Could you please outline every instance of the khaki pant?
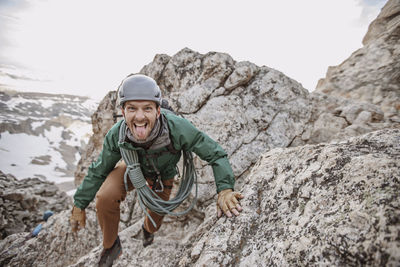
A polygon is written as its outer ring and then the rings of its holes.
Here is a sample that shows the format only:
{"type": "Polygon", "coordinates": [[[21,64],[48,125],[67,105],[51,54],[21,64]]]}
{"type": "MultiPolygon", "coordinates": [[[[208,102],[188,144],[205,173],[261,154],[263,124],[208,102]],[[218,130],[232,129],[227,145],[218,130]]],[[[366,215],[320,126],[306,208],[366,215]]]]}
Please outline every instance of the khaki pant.
{"type": "MultiPolygon", "coordinates": [[[[97,217],[103,234],[103,248],[110,248],[116,239],[118,234],[118,226],[120,218],[120,204],[125,198],[127,193],[125,189],[124,180],[123,178],[126,168],[125,162],[117,165],[113,171],[109,174],[97,193],[96,198],[97,217]]],[[[153,233],[157,231],[160,227],[164,216],[158,214],[149,210],[147,210],[150,215],[158,227],[154,227],[149,218],[146,215],[144,222],[144,227],[148,232],[153,233]]],[[[164,188],[164,192],[156,192],[163,200],[169,200],[173,183],[173,179],[170,179],[163,181],[164,186],[168,186],[170,188],[164,188]]],[[[130,191],[134,189],[133,185],[128,180],[128,190],[130,191]]],[[[152,186],[152,180],[147,179],[148,184],[152,186]]]]}

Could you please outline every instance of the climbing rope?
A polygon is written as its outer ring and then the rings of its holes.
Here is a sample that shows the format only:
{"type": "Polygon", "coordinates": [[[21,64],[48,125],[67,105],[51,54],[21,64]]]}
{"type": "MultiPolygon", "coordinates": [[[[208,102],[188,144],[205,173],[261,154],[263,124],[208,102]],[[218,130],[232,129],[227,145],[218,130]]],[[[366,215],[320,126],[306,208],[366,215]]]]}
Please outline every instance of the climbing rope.
{"type": "MultiPolygon", "coordinates": [[[[165,215],[180,216],[188,213],[194,206],[196,204],[198,191],[197,176],[193,161],[193,157],[191,152],[183,151],[183,170],[182,177],[176,196],[172,199],[167,201],[162,199],[152,190],[147,186],[145,177],[143,175],[138,158],[137,152],[134,150],[128,150],[121,147],[121,154],[127,166],[124,176],[125,189],[128,191],[128,178],[136,189],[138,196],[140,206],[156,228],[156,225],[154,221],[148,213],[147,208],[161,215],[165,215]],[[183,211],[177,212],[173,212],[190,194],[194,183],[196,183],[195,197],[189,207],[183,211]]],[[[126,133],[126,126],[124,122],[121,125],[119,134],[121,142],[126,133]]]]}

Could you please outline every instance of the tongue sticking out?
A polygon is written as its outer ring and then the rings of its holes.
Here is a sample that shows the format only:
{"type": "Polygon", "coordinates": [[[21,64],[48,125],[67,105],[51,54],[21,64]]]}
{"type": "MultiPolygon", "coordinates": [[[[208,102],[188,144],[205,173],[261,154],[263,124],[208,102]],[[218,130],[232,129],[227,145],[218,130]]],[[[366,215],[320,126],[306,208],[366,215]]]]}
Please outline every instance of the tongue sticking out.
{"type": "Polygon", "coordinates": [[[142,126],[136,126],[135,129],[138,139],[142,140],[146,138],[146,125],[142,126]]]}

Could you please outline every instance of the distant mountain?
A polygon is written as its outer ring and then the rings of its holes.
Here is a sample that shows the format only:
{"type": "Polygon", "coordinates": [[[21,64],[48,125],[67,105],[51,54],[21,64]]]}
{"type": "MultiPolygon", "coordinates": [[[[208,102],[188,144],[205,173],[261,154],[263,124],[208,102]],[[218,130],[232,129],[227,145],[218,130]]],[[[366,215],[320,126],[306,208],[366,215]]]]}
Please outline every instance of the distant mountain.
{"type": "Polygon", "coordinates": [[[58,184],[72,184],[75,168],[81,152],[86,145],[92,133],[91,121],[90,117],[98,105],[95,101],[85,97],[62,94],[58,95],[52,94],[19,92],[0,89],[0,170],[13,175],[20,179],[31,177],[35,177],[52,181],[58,184]]]}

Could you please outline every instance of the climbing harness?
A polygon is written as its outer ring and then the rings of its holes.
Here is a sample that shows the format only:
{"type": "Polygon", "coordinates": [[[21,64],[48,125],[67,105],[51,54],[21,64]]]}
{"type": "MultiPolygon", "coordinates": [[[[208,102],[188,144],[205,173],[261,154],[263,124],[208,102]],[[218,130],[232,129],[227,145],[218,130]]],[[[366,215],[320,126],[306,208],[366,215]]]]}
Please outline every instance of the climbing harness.
{"type": "MultiPolygon", "coordinates": [[[[167,187],[163,185],[160,173],[156,167],[152,159],[148,158],[156,172],[157,176],[152,185],[154,191],[147,186],[146,180],[141,170],[137,152],[134,150],[130,150],[120,147],[121,155],[127,166],[124,176],[125,189],[128,191],[128,178],[136,189],[138,196],[140,206],[156,228],[156,225],[154,221],[148,213],[146,208],[147,208],[161,215],[167,215],[178,216],[186,214],[196,205],[198,191],[197,176],[194,165],[192,153],[187,151],[183,151],[183,170],[182,177],[177,194],[173,199],[167,201],[160,198],[155,192],[161,192],[167,187]],[[189,207],[183,211],[177,212],[171,212],[175,209],[190,195],[194,183],[196,183],[195,197],[189,207]]],[[[127,128],[125,122],[122,122],[119,133],[119,142],[122,143],[126,135],[127,128]]]]}

